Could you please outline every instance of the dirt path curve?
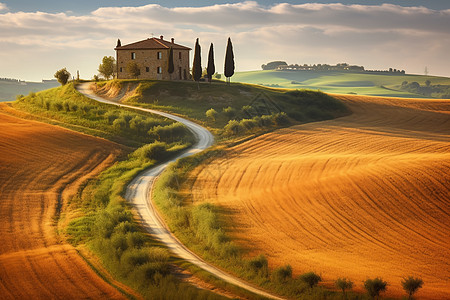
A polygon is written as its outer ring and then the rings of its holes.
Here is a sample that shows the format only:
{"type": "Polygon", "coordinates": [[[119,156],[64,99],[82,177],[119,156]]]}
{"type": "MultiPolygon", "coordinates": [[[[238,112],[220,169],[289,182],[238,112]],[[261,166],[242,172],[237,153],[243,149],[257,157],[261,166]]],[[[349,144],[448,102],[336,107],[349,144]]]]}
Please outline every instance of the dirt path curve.
{"type": "Polygon", "coordinates": [[[400,285],[402,277],[411,275],[423,277],[424,285],[417,293],[417,299],[450,299],[450,100],[432,99],[408,99],[335,95],[353,110],[353,115],[328,121],[304,124],[274,131],[229,149],[227,157],[216,159],[198,167],[191,175],[194,181],[192,193],[194,202],[212,202],[228,212],[230,235],[245,248],[251,250],[253,255],[265,252],[272,267],[291,263],[295,275],[312,270],[321,274],[329,286],[339,277],[348,277],[354,281],[356,290],[363,290],[362,283],[365,279],[380,276],[390,284],[385,295],[399,297],[405,294],[400,285]]]}
{"type": "Polygon", "coordinates": [[[208,130],[201,126],[186,119],[167,113],[154,110],[126,105],[111,101],[98,96],[89,88],[89,83],[85,83],[78,86],[77,90],[86,96],[92,99],[100,102],[157,114],[171,119],[184,124],[196,137],[197,143],[186,151],[169,161],[149,169],[139,175],[129,184],[126,194],[126,199],[132,203],[137,210],[141,218],[144,228],[156,238],[167,246],[174,254],[207,271],[225,281],[262,296],[273,299],[281,299],[229,274],[206,262],[192,252],[181,243],[168,229],[151,200],[150,194],[152,185],[157,177],[161,174],[168,165],[180,158],[192,155],[200,152],[206,149],[212,145],[214,141],[214,137],[208,130]]]}
{"type": "Polygon", "coordinates": [[[0,299],[126,299],[123,295],[97,275],[78,253],[76,249],[61,239],[57,232],[56,219],[59,199],[66,203],[66,195],[73,195],[84,180],[95,175],[114,162],[116,158],[122,151],[121,147],[115,143],[81,134],[55,126],[16,117],[11,114],[21,114],[4,103],[0,107],[0,299]]]}

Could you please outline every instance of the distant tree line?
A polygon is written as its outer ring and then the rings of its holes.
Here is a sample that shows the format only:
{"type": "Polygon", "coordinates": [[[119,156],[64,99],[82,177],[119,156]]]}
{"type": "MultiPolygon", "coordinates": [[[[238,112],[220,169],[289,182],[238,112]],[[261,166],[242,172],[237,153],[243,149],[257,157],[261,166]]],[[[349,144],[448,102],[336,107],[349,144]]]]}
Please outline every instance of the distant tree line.
{"type": "Polygon", "coordinates": [[[447,99],[450,98],[450,85],[433,85],[429,79],[425,81],[424,85],[414,81],[414,82],[403,81],[400,87],[402,91],[403,90],[412,93],[422,95],[426,97],[430,97],[447,99]]]}
{"type": "Polygon", "coordinates": [[[0,78],[0,81],[11,82],[15,83],[26,82],[18,79],[8,78],[0,78]]]}
{"type": "Polygon", "coordinates": [[[405,74],[404,70],[399,70],[392,68],[387,69],[389,70],[365,70],[364,66],[350,65],[347,63],[339,63],[335,65],[323,64],[302,64],[304,65],[298,64],[288,64],[284,61],[273,61],[266,64],[264,64],[260,67],[264,70],[296,70],[319,71],[344,71],[367,72],[376,72],[405,74]]]}

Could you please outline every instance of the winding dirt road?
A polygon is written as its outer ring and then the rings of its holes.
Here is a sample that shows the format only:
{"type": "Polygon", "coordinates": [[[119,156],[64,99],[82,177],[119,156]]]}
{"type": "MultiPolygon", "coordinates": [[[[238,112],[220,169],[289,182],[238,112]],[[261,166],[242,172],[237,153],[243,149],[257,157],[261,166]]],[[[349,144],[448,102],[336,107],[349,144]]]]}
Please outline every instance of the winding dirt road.
{"type": "Polygon", "coordinates": [[[86,96],[92,99],[100,102],[138,110],[160,115],[184,124],[196,137],[197,143],[186,151],[169,161],[149,169],[137,176],[129,185],[126,192],[126,199],[133,204],[141,218],[142,223],[145,229],[157,239],[166,245],[174,254],[207,271],[219,278],[227,282],[262,296],[273,299],[283,299],[259,289],[221,270],[214,266],[209,264],[185,247],[168,229],[151,200],[151,188],[155,180],[164,170],[169,164],[180,158],[192,155],[200,152],[206,149],[212,145],[214,141],[214,137],[208,130],[201,126],[186,119],[167,113],[123,104],[108,100],[96,95],[89,87],[90,82],[78,85],[77,90],[86,96]]]}
{"type": "Polygon", "coordinates": [[[417,293],[418,299],[450,299],[450,100],[426,99],[407,99],[335,95],[353,110],[353,115],[333,120],[300,125],[278,130],[233,147],[226,158],[218,158],[199,167],[192,173],[194,202],[208,201],[220,206],[228,213],[230,234],[253,255],[265,252],[272,267],[291,263],[295,275],[312,270],[321,274],[330,286],[339,277],[348,277],[354,281],[356,289],[363,290],[361,281],[379,276],[389,283],[386,295],[398,297],[404,294],[400,284],[402,277],[411,275],[423,277],[424,285],[417,293]]]}

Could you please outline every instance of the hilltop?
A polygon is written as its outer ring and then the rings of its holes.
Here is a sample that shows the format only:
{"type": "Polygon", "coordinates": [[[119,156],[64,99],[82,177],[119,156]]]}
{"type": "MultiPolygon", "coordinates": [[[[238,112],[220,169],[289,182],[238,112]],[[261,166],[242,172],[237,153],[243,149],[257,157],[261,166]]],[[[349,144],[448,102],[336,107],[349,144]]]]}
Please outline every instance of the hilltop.
{"type": "Polygon", "coordinates": [[[329,95],[316,91],[300,90],[296,91],[270,88],[250,84],[234,83],[227,85],[221,81],[209,83],[204,82],[199,84],[191,81],[130,80],[112,80],[112,81],[97,83],[97,93],[127,104],[131,104],[178,114],[206,123],[212,128],[219,129],[226,125],[229,120],[242,120],[264,115],[271,115],[283,112],[289,116],[292,121],[303,122],[317,121],[331,119],[350,113],[343,104],[329,95]],[[208,109],[214,109],[218,115],[212,123],[205,114],[208,109]]]}

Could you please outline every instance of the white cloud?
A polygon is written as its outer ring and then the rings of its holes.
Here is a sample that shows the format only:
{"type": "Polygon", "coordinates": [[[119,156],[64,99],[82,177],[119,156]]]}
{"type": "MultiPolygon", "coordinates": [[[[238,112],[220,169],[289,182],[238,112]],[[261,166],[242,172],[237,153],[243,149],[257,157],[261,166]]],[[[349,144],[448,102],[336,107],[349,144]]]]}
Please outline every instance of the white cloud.
{"type": "Polygon", "coordinates": [[[26,13],[10,13],[4,4],[0,3],[0,42],[2,43],[0,77],[25,77],[21,74],[43,74],[38,77],[52,77],[54,65],[62,65],[72,69],[83,68],[80,73],[89,78],[93,75],[103,55],[114,55],[114,48],[117,38],[121,38],[123,44],[134,42],[148,37],[153,33],[157,36],[164,34],[166,38],[175,37],[176,41],[193,48],[195,38],[199,37],[203,48],[204,65],[209,43],[214,42],[217,70],[221,70],[227,36],[231,36],[236,54],[236,65],[238,70],[258,69],[262,63],[275,59],[281,59],[293,63],[329,63],[346,62],[364,65],[370,68],[383,68],[394,67],[412,72],[422,72],[425,65],[436,74],[450,75],[450,67],[447,57],[447,50],[450,46],[450,10],[437,11],[421,7],[404,7],[388,4],[377,6],[309,3],[298,5],[284,3],[266,7],[252,1],[233,4],[215,5],[203,7],[184,7],[168,8],[153,4],[137,7],[113,7],[101,8],[87,15],[75,16],[68,13],[53,14],[44,12],[26,13]],[[19,67],[29,59],[37,62],[19,67]]]}
{"type": "Polygon", "coordinates": [[[7,8],[6,4],[0,2],[0,11],[3,11],[8,10],[8,6],[7,8]]]}

